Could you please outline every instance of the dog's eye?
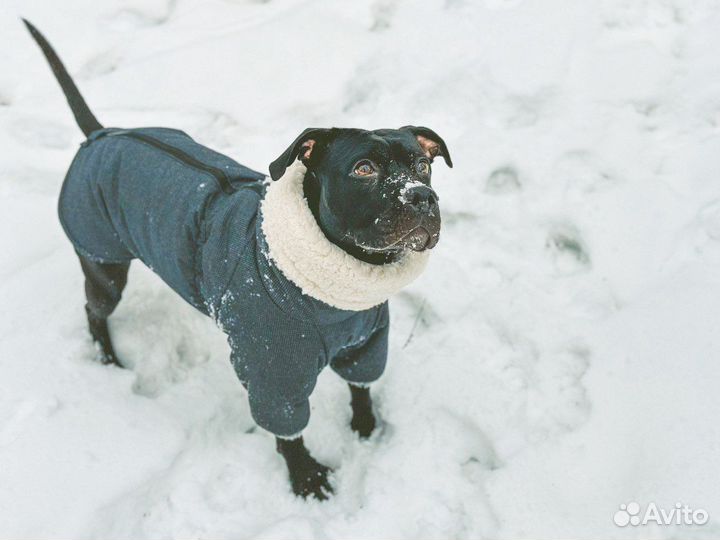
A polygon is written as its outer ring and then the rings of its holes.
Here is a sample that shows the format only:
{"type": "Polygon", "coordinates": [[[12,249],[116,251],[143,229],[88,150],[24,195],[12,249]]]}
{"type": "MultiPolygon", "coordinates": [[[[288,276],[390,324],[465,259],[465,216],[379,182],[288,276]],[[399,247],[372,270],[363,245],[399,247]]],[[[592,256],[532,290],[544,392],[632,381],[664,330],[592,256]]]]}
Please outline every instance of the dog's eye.
{"type": "Polygon", "coordinates": [[[354,169],[354,173],[359,176],[370,176],[376,172],[375,168],[371,162],[367,160],[363,160],[356,164],[354,169]]]}
{"type": "Polygon", "coordinates": [[[420,160],[417,165],[416,168],[419,174],[421,174],[426,175],[430,173],[430,165],[428,161],[426,160],[420,160]]]}

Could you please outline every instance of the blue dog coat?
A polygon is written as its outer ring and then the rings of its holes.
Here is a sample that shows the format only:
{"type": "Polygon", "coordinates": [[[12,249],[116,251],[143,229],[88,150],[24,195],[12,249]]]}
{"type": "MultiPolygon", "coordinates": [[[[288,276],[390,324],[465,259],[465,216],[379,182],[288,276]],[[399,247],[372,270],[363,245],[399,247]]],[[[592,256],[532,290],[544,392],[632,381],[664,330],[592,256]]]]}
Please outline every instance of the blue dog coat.
{"type": "Polygon", "coordinates": [[[163,128],[123,129],[110,128],[94,131],[82,145],[67,174],[60,197],[59,214],[63,227],[80,255],[99,263],[117,263],[139,258],[190,304],[213,318],[228,335],[233,366],[248,392],[252,416],[258,425],[279,436],[290,437],[300,433],[309,421],[309,398],[320,372],[328,363],[346,382],[367,385],[383,373],[387,355],[388,319],[387,297],[421,272],[425,257],[414,253],[413,258],[385,269],[357,261],[322,237],[302,195],[301,182],[304,169],[301,165],[273,184],[265,176],[199,144],[181,131],[163,128]],[[309,233],[299,229],[316,227],[309,233]]]}

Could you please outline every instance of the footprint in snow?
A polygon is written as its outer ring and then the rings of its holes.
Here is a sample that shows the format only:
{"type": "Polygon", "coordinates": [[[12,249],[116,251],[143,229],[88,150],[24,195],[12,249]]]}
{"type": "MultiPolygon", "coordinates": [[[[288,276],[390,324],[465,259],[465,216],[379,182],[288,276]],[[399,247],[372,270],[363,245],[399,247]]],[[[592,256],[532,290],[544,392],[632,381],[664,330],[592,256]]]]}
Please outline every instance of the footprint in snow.
{"type": "Polygon", "coordinates": [[[121,58],[115,51],[109,50],[95,56],[85,63],[77,73],[77,79],[83,79],[90,80],[113,72],[117,69],[121,62],[121,58]]]}
{"type": "Polygon", "coordinates": [[[372,11],[373,21],[369,31],[374,32],[383,32],[391,27],[393,17],[397,9],[397,0],[380,0],[372,5],[372,11]]]}
{"type": "Polygon", "coordinates": [[[126,7],[110,14],[105,17],[107,24],[118,30],[131,30],[158,26],[167,22],[175,12],[177,4],[177,0],[169,0],[165,3],[159,2],[145,2],[142,9],[135,7],[126,7]]]}
{"type": "Polygon", "coordinates": [[[578,230],[573,225],[559,225],[554,227],[549,231],[546,242],[546,248],[552,260],[554,266],[557,272],[562,275],[571,275],[588,269],[591,265],[590,255],[578,230]]]}
{"type": "Polygon", "coordinates": [[[522,187],[518,172],[512,165],[506,165],[497,168],[490,173],[486,180],[485,187],[485,192],[493,194],[503,194],[520,191],[522,187]]]}

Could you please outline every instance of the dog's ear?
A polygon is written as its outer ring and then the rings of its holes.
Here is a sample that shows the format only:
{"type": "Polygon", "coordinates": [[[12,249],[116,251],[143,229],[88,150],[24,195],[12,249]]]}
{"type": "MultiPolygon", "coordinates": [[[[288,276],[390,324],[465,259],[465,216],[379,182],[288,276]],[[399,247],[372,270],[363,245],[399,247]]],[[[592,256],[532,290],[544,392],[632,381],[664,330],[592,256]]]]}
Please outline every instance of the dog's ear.
{"type": "Polygon", "coordinates": [[[280,178],[288,167],[298,158],[307,165],[308,161],[317,154],[319,146],[324,146],[327,140],[330,130],[319,128],[306,128],[295,140],[280,156],[269,165],[269,169],[272,180],[276,180],[280,178]]]}
{"type": "Polygon", "coordinates": [[[413,134],[427,157],[432,161],[434,157],[439,156],[443,157],[447,165],[452,168],[453,166],[451,158],[445,142],[435,131],[426,127],[418,126],[405,126],[399,129],[408,131],[413,134]]]}

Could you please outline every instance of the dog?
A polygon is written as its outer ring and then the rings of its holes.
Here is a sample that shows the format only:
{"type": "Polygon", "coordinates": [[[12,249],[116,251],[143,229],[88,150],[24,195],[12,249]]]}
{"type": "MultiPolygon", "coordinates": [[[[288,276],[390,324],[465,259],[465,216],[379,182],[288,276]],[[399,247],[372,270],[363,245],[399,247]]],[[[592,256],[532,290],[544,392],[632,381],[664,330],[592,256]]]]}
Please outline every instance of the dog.
{"type": "Polygon", "coordinates": [[[328,365],[349,384],[352,410],[351,429],[367,439],[376,427],[369,386],[381,376],[386,364],[389,325],[388,298],[422,273],[430,250],[438,243],[441,220],[437,194],[431,186],[431,164],[438,155],[453,167],[445,141],[430,128],[411,126],[392,129],[306,128],[269,167],[271,179],[199,144],[181,131],[167,128],[107,129],[96,120],[52,46],[30,22],[23,20],[50,65],[85,136],[65,178],[58,204],[60,221],[79,258],[84,276],[88,325],[102,362],[123,367],[113,348],[106,321],[121,299],[131,261],[138,258],[195,308],[212,317],[228,336],[232,363],[247,392],[253,421],[276,436],[276,448],[286,462],[293,493],[322,500],[333,494],[328,467],[316,461],[305,447],[301,433],[310,419],[309,399],[320,371],[328,365]]]}

